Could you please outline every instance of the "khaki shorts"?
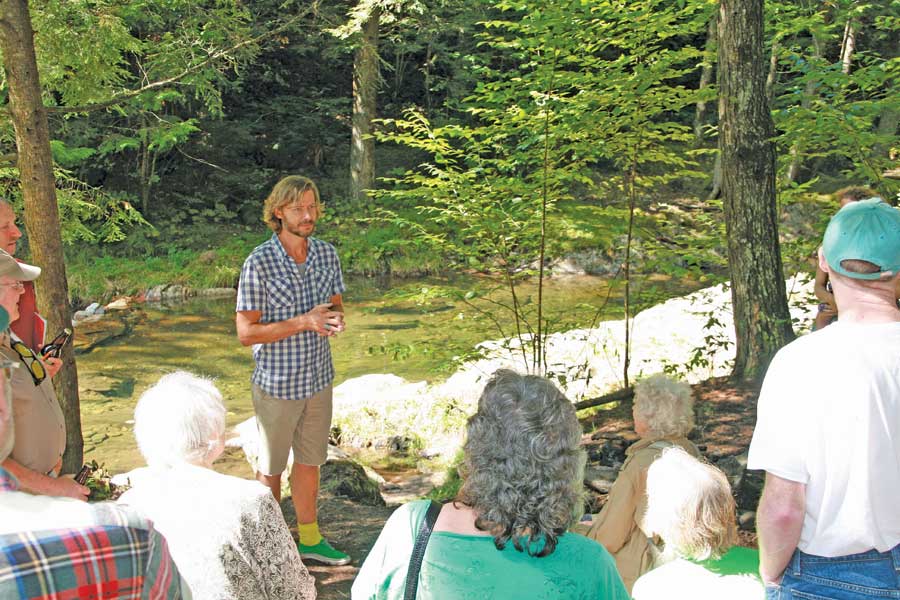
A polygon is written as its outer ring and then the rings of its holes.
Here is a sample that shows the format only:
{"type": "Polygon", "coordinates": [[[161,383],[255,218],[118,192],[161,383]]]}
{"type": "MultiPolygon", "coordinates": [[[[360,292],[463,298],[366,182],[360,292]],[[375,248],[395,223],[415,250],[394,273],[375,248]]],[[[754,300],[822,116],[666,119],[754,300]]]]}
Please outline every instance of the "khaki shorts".
{"type": "Polygon", "coordinates": [[[308,398],[296,400],[279,399],[270,395],[257,385],[252,383],[252,400],[255,410],[260,441],[259,447],[258,470],[264,475],[282,474],[287,464],[289,450],[293,449],[293,463],[317,466],[324,464],[327,458],[327,447],[332,415],[332,389],[330,385],[308,398]]]}

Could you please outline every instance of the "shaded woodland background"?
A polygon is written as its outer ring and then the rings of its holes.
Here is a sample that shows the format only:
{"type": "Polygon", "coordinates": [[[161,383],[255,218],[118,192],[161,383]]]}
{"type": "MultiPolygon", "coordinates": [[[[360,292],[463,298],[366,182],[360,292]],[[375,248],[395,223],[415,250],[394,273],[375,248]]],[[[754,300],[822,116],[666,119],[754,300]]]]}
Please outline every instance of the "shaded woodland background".
{"type": "MultiPolygon", "coordinates": [[[[23,254],[45,268],[38,300],[53,328],[69,322],[71,305],[141,290],[158,282],[184,281],[199,286],[234,286],[244,256],[267,235],[259,223],[260,204],[275,181],[290,172],[316,178],[329,209],[322,228],[337,245],[347,273],[408,275],[463,270],[499,275],[510,289],[513,318],[537,343],[528,362],[539,370],[545,319],[539,308],[528,324],[516,302],[516,281],[542,275],[548,260],[576,253],[605,252],[621,264],[610,276],[624,280],[626,320],[634,311],[628,287],[633,277],[656,273],[733,282],[738,340],[737,376],[758,378],[772,352],[792,336],[783,293],[783,271],[806,270],[819,233],[779,242],[777,216],[787,206],[811,202],[822,225],[836,206],[820,195],[848,183],[870,185],[892,202],[898,192],[897,169],[899,1],[753,2],[682,0],[503,0],[361,0],[354,2],[131,0],[0,0],[0,45],[4,69],[0,99],[8,108],[0,122],[0,189],[23,213],[29,239],[23,254]]],[[[77,418],[77,382],[71,355],[60,393],[71,421],[77,418]]],[[[69,446],[80,459],[80,446],[74,436],[69,446]]]]}

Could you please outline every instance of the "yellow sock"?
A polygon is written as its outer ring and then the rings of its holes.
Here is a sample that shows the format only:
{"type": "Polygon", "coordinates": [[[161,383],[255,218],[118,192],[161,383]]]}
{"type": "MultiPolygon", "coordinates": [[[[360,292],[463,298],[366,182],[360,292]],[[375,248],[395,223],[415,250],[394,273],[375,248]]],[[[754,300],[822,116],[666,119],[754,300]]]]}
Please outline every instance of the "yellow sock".
{"type": "Polygon", "coordinates": [[[317,522],[313,522],[311,523],[298,523],[298,534],[300,543],[305,546],[313,546],[319,543],[322,539],[317,522]]]}

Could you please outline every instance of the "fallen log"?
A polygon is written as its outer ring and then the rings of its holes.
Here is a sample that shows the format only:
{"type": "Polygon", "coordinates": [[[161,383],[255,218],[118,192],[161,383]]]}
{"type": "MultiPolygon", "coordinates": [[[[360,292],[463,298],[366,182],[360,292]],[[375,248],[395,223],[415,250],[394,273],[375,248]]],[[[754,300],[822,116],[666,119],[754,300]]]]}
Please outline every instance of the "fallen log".
{"type": "Polygon", "coordinates": [[[634,392],[633,387],[627,387],[609,393],[599,397],[583,400],[574,404],[576,411],[596,406],[599,406],[616,402],[626,401],[633,398],[634,392]]]}

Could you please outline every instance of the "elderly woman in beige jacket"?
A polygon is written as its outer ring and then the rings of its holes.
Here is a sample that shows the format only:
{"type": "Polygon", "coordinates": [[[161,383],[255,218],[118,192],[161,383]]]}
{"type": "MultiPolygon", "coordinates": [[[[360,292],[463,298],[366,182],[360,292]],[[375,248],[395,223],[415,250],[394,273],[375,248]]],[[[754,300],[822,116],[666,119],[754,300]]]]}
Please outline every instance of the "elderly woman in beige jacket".
{"type": "Polygon", "coordinates": [[[614,557],[620,574],[629,593],[638,577],[652,568],[657,552],[655,545],[643,527],[642,521],[647,508],[646,487],[647,470],[666,448],[678,446],[697,458],[700,454],[695,445],[686,437],[694,427],[693,400],[690,386],[659,373],[640,381],[635,387],[633,414],[635,431],[641,438],[626,450],[626,459],[608,496],[606,504],[598,515],[594,515],[586,535],[604,545],[614,557]]]}

